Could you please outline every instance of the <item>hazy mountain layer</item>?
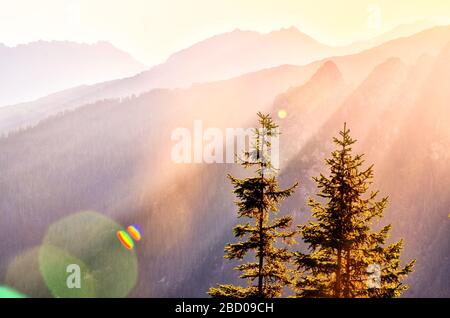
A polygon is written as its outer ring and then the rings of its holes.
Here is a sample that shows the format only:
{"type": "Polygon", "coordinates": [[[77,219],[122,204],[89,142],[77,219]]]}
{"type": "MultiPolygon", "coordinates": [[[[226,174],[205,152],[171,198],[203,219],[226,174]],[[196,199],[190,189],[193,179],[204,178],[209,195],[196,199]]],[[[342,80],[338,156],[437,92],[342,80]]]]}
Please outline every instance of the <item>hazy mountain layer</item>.
{"type": "MultiPolygon", "coordinates": [[[[105,82],[94,85],[76,87],[47,96],[36,101],[0,108],[0,133],[2,133],[32,125],[47,117],[68,109],[72,109],[83,104],[105,99],[137,95],[155,88],[167,88],[186,87],[197,82],[208,82],[220,79],[225,79],[252,71],[257,71],[274,66],[282,70],[287,68],[286,64],[295,64],[300,65],[313,60],[319,60],[323,57],[330,57],[343,72],[345,81],[349,84],[359,83],[374,66],[393,56],[400,57],[405,63],[412,63],[423,54],[436,54],[450,39],[450,27],[436,27],[411,36],[395,39],[383,44],[378,45],[383,40],[390,40],[392,36],[410,34],[405,30],[395,31],[369,43],[341,48],[330,48],[323,46],[294,28],[284,29],[266,34],[238,30],[211,38],[173,55],[164,63],[132,77],[105,82]],[[370,47],[361,53],[354,52],[370,47]],[[370,44],[379,46],[371,48],[370,44]],[[340,55],[355,53],[349,56],[340,55]]],[[[326,60],[322,60],[301,66],[289,67],[291,73],[296,72],[299,79],[293,85],[302,85],[326,60]]]]}
{"type": "Polygon", "coordinates": [[[134,59],[128,54],[118,49],[106,42],[100,42],[90,45],[71,42],[54,41],[50,42],[40,41],[11,47],[4,46],[0,42],[0,85],[2,89],[0,95],[0,106],[9,105],[36,99],[61,90],[84,84],[91,84],[113,79],[131,76],[145,69],[144,65],[134,59]]]}

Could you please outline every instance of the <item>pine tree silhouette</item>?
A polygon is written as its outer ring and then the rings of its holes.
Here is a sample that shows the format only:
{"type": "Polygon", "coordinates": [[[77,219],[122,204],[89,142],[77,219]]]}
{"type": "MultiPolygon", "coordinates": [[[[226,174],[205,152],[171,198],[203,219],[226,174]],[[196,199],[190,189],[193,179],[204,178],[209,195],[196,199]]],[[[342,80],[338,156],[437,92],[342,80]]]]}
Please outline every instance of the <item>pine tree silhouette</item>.
{"type": "Polygon", "coordinates": [[[400,266],[400,255],[403,245],[401,241],[385,246],[391,225],[385,226],[378,231],[372,231],[371,226],[375,218],[381,218],[388,202],[388,198],[377,199],[378,192],[368,191],[373,179],[373,165],[363,170],[363,155],[352,155],[352,146],[356,141],[351,138],[349,130],[344,123],[344,129],[340,133],[340,138],[333,138],[338,149],[332,152],[331,157],[325,161],[330,170],[328,178],[322,174],[318,177],[313,178],[319,190],[318,194],[326,203],[320,202],[310,198],[308,204],[312,210],[315,220],[299,227],[302,238],[309,248],[309,253],[296,252],[294,258],[299,270],[299,277],[295,287],[298,297],[397,297],[408,287],[401,282],[413,269],[415,261],[411,261],[404,266],[400,266]]]}
{"type": "Polygon", "coordinates": [[[225,258],[241,260],[248,254],[254,256],[254,262],[245,262],[235,268],[241,272],[240,278],[247,280],[247,286],[221,285],[209,289],[208,294],[213,297],[246,298],[254,297],[259,298],[281,297],[284,286],[294,283],[292,271],[289,265],[293,254],[285,247],[279,247],[284,243],[288,245],[295,242],[296,230],[290,230],[292,219],[289,215],[278,218],[273,217],[279,212],[279,203],[292,194],[297,184],[283,190],[279,188],[276,172],[271,163],[268,153],[271,147],[270,138],[278,135],[278,127],[272,120],[270,116],[258,113],[260,129],[255,129],[254,134],[255,141],[250,152],[246,152],[240,164],[245,168],[254,168],[256,176],[241,179],[228,175],[238,199],[236,203],[238,207],[238,218],[249,218],[253,223],[238,224],[234,229],[234,235],[242,241],[225,246],[225,258]]]}

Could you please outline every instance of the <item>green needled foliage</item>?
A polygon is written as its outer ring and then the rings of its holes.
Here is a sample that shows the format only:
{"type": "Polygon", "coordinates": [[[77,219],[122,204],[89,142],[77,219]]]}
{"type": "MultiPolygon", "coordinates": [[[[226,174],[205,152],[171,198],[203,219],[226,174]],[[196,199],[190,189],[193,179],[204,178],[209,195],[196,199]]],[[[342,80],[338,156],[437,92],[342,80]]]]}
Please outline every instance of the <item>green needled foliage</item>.
{"type": "Polygon", "coordinates": [[[236,298],[248,298],[252,297],[265,298],[280,297],[284,287],[294,283],[293,274],[289,265],[293,254],[284,246],[294,243],[296,231],[290,229],[292,219],[289,215],[277,218],[275,216],[279,211],[278,207],[280,202],[292,194],[297,184],[285,190],[279,188],[276,172],[271,163],[268,153],[271,147],[270,137],[276,137],[278,133],[278,127],[272,120],[270,116],[258,113],[260,128],[254,130],[254,140],[251,151],[244,154],[244,158],[240,160],[244,168],[255,168],[255,177],[239,179],[229,175],[235,193],[238,199],[236,203],[238,207],[238,218],[247,218],[250,222],[237,225],[234,229],[234,234],[240,241],[233,244],[227,244],[225,248],[225,258],[241,260],[247,255],[254,256],[254,262],[243,262],[234,269],[241,272],[240,278],[247,280],[246,286],[222,285],[209,289],[208,294],[213,297],[236,298]]]}
{"type": "Polygon", "coordinates": [[[387,197],[377,200],[378,192],[368,191],[373,179],[373,166],[363,169],[363,155],[352,155],[352,146],[356,141],[350,137],[346,124],[340,134],[340,138],[333,138],[337,148],[326,161],[331,173],[328,177],[322,174],[314,179],[319,190],[318,196],[325,200],[325,204],[310,198],[308,203],[312,210],[315,220],[299,228],[304,241],[309,245],[308,253],[295,252],[295,262],[299,270],[295,291],[298,297],[398,297],[408,287],[401,282],[413,269],[415,260],[410,262],[405,266],[400,265],[400,255],[402,248],[402,240],[386,246],[386,241],[391,225],[386,226],[377,231],[370,229],[374,218],[381,218],[388,201],[387,197]]]}

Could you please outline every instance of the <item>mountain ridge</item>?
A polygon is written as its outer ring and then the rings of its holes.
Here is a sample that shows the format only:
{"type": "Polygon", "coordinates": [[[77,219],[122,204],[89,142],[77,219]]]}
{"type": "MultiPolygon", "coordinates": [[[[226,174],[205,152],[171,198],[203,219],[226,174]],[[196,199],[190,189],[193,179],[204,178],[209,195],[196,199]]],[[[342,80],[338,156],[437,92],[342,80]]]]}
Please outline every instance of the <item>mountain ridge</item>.
{"type": "Polygon", "coordinates": [[[2,90],[0,97],[0,106],[31,100],[65,89],[82,84],[91,84],[116,78],[126,77],[144,69],[144,65],[136,60],[129,54],[115,47],[107,41],[101,41],[91,44],[66,41],[37,41],[11,47],[4,45],[0,47],[0,83],[2,90]]]}
{"type": "MultiPolygon", "coordinates": [[[[294,69],[299,75],[299,80],[293,86],[304,83],[325,61],[331,60],[337,65],[344,75],[344,79],[348,84],[359,83],[365,76],[369,70],[389,57],[400,57],[405,63],[413,63],[423,54],[435,55],[450,39],[450,26],[438,26],[423,31],[408,37],[399,38],[369,49],[351,55],[330,57],[301,66],[289,65],[285,64],[240,75],[230,80],[236,80],[243,76],[250,77],[269,72],[276,68],[285,69],[292,73],[294,69]]],[[[153,84],[145,79],[149,71],[123,79],[110,81],[93,85],[82,86],[61,92],[55,95],[45,97],[33,102],[18,104],[0,108],[0,133],[3,133],[35,124],[47,116],[102,99],[125,97],[151,90],[153,84]]],[[[159,69],[152,71],[155,77],[159,79],[159,69]]],[[[193,87],[197,85],[207,85],[202,83],[189,85],[193,87]]]]}

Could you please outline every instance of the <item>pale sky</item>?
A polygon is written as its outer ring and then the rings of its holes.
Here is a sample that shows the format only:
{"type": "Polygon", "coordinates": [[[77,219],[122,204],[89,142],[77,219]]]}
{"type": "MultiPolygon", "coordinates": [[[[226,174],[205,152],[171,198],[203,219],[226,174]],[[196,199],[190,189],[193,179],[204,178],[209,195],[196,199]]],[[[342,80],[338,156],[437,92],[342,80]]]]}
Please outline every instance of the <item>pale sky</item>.
{"type": "Polygon", "coordinates": [[[426,20],[440,24],[450,24],[450,0],[442,0],[306,0],[160,0],[0,0],[0,42],[10,46],[37,40],[67,40],[91,43],[100,40],[105,40],[130,53],[139,60],[150,66],[164,61],[169,55],[194,43],[214,35],[236,29],[260,31],[264,33],[286,27],[294,26],[318,40],[328,45],[341,45],[348,44],[356,40],[366,39],[389,30],[400,24],[422,20],[426,20]],[[378,23],[373,23],[373,17],[377,17],[378,23]]]}

